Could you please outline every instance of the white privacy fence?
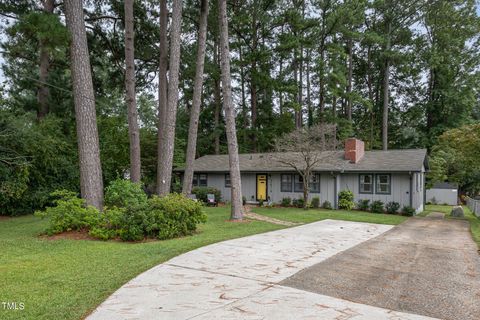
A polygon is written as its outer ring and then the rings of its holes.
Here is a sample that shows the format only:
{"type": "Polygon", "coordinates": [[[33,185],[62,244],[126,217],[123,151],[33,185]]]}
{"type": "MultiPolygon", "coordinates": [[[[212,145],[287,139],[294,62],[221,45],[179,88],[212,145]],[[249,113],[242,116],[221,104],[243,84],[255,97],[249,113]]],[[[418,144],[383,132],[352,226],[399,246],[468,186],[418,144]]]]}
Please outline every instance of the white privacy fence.
{"type": "Polygon", "coordinates": [[[466,197],[466,199],[467,207],[478,217],[480,217],[480,200],[475,200],[469,197],[466,197]]]}

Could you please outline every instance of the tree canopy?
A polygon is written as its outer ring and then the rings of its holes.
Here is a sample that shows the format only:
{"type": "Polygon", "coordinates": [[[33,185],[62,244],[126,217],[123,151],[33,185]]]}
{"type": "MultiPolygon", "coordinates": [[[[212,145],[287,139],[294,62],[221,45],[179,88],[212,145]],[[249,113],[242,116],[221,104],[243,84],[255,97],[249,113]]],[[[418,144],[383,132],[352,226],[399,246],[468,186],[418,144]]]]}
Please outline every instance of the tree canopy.
{"type": "MultiPolygon", "coordinates": [[[[276,138],[293,130],[318,124],[334,125],[337,141],[353,136],[364,140],[367,149],[395,148],[427,148],[432,154],[432,178],[457,182],[467,191],[477,191],[479,178],[473,156],[478,148],[472,140],[479,122],[480,21],[475,0],[402,1],[378,0],[249,0],[227,2],[228,27],[232,92],[231,97],[235,119],[239,152],[274,151],[276,138]]],[[[116,178],[128,176],[131,168],[127,103],[135,92],[140,142],[141,181],[148,192],[155,192],[157,185],[158,156],[159,124],[157,115],[159,103],[159,86],[166,84],[165,70],[161,71],[161,60],[176,69],[175,59],[179,59],[178,86],[173,82],[171,96],[176,115],[170,124],[176,130],[168,131],[169,145],[174,146],[172,166],[184,166],[194,93],[201,4],[205,1],[195,0],[182,1],[181,20],[177,13],[174,24],[171,16],[175,1],[135,0],[133,10],[133,49],[125,48],[125,11],[124,0],[84,1],[84,20],[89,53],[97,121],[102,177],[105,185],[116,178]],[[125,51],[134,53],[134,70],[130,67],[128,82],[135,85],[127,98],[125,87],[125,51]],[[173,54],[164,44],[177,44],[172,31],[180,33],[178,47],[173,54]],[[162,29],[160,3],[164,3],[167,11],[162,29]]],[[[26,213],[43,206],[49,201],[48,194],[57,188],[80,191],[79,157],[70,46],[72,38],[65,23],[65,2],[56,0],[28,1],[0,0],[0,41],[3,79],[0,89],[0,214],[26,213]]],[[[206,41],[195,156],[228,152],[221,72],[221,50],[218,1],[211,0],[208,11],[206,41]]],[[[178,180],[174,174],[170,190],[180,191],[178,180]]]]}

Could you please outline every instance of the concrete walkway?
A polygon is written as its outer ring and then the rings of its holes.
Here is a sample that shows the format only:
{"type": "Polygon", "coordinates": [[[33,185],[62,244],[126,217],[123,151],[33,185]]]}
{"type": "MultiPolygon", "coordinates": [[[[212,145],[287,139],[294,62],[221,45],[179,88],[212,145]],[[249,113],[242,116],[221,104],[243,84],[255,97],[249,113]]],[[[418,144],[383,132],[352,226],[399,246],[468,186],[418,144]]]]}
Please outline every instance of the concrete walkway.
{"type": "Polygon", "coordinates": [[[396,319],[428,319],[425,317],[364,305],[280,285],[281,281],[304,269],[319,263],[341,252],[390,230],[392,226],[329,220],[323,221],[291,228],[223,242],[200,248],[172,259],[147,271],[126,284],[111,296],[90,315],[88,319],[284,319],[396,319]]]}
{"type": "Polygon", "coordinates": [[[261,221],[279,225],[288,226],[295,226],[300,224],[298,223],[292,222],[269,217],[252,212],[245,212],[244,217],[253,220],[261,221]]]}
{"type": "Polygon", "coordinates": [[[296,274],[280,284],[304,290],[361,303],[398,311],[414,313],[448,320],[480,320],[480,258],[477,252],[477,246],[471,238],[468,222],[459,220],[443,219],[443,214],[434,214],[424,218],[413,218],[376,238],[341,253],[325,261],[296,274]]]}
{"type": "Polygon", "coordinates": [[[245,208],[244,218],[245,217],[249,219],[261,221],[275,224],[279,225],[290,226],[295,226],[300,224],[298,223],[282,220],[277,219],[262,215],[252,212],[252,207],[248,205],[247,205],[243,207],[245,208]]]}

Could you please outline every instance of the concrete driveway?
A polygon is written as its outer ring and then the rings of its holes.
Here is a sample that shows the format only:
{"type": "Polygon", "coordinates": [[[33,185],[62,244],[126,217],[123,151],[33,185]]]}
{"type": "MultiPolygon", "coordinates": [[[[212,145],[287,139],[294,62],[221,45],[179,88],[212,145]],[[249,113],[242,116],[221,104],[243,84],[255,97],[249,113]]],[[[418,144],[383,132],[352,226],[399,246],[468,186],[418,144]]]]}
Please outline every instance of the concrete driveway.
{"type": "Polygon", "coordinates": [[[368,305],[399,311],[424,315],[443,319],[476,320],[480,319],[480,261],[476,245],[473,241],[469,232],[469,226],[466,221],[425,218],[413,218],[378,237],[345,251],[325,261],[300,272],[279,284],[368,305]]]}
{"type": "Polygon", "coordinates": [[[126,284],[111,296],[90,315],[87,319],[281,319],[354,319],[428,319],[424,317],[356,303],[345,300],[286,286],[279,285],[280,282],[304,269],[322,262],[346,250],[378,236],[391,229],[392,226],[329,220],[282,230],[223,242],[200,248],[182,255],[149,270],[126,284]]]}

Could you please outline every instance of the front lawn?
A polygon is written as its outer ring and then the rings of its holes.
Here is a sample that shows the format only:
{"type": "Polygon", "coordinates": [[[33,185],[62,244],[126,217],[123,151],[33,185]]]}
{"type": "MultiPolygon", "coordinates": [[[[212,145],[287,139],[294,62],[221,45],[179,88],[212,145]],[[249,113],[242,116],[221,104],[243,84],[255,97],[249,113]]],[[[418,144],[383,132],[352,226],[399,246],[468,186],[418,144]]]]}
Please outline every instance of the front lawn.
{"type": "Polygon", "coordinates": [[[280,229],[284,227],[263,222],[254,221],[246,223],[225,222],[229,217],[229,208],[207,208],[208,222],[199,226],[199,233],[193,236],[170,240],[139,243],[129,243],[80,240],[51,240],[37,237],[45,228],[47,223],[34,216],[27,216],[0,220],[0,319],[79,319],[85,316],[122,285],[142,272],[177,255],[215,242],[280,229]],[[25,310],[5,311],[1,302],[11,302],[24,303],[25,310]]]}
{"type": "Polygon", "coordinates": [[[397,215],[385,214],[381,214],[358,211],[333,210],[317,209],[311,209],[307,210],[295,208],[254,208],[253,211],[259,214],[274,218],[293,222],[306,223],[328,219],[362,222],[396,225],[401,223],[407,219],[407,217],[397,215]]]}
{"type": "MultiPolygon", "coordinates": [[[[419,215],[423,216],[427,216],[429,213],[434,212],[440,212],[446,214],[444,215],[448,215],[451,211],[453,207],[454,206],[446,205],[426,205],[425,208],[425,210],[419,215]]],[[[466,206],[463,207],[466,208],[466,206]]]]}

